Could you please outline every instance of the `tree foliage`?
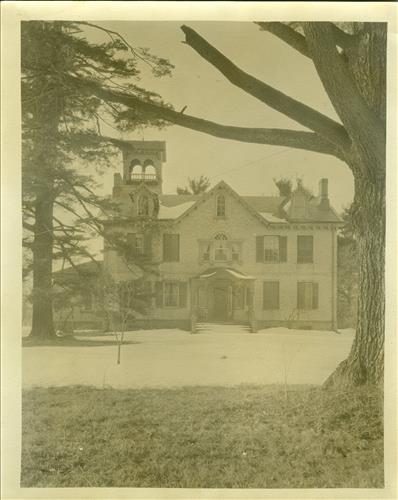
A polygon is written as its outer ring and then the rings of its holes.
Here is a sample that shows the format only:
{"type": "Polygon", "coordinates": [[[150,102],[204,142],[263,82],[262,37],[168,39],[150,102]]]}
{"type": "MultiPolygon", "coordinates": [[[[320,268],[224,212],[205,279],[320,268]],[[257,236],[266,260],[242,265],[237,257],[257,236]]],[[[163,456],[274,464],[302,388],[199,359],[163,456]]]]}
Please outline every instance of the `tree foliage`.
{"type": "Polygon", "coordinates": [[[210,181],[208,177],[202,175],[198,178],[188,178],[188,187],[177,187],[177,194],[184,195],[190,194],[197,195],[205,193],[209,189],[210,185],[210,181]]]}
{"type": "Polygon", "coordinates": [[[83,242],[95,232],[103,235],[103,227],[98,221],[98,215],[112,208],[109,200],[101,200],[95,193],[97,183],[89,168],[99,174],[109,165],[118,142],[102,135],[103,124],[122,130],[148,126],[163,127],[163,119],[150,118],[138,108],[127,124],[121,118],[121,105],[86,92],[83,87],[84,82],[93,83],[109,90],[122,89],[144,101],[150,99],[163,104],[158,94],[146,91],[137,85],[141,64],[149,64],[155,76],[169,75],[172,67],[168,61],[153,56],[148,51],[136,50],[115,32],[85,22],[43,21],[23,21],[21,25],[22,119],[23,222],[25,231],[24,244],[33,257],[24,259],[28,265],[25,274],[33,270],[33,312],[32,335],[45,337],[53,335],[52,308],[52,260],[61,258],[67,260],[73,267],[75,259],[83,256],[92,257],[83,242]],[[94,28],[104,30],[109,36],[109,41],[101,44],[90,44],[85,35],[85,30],[94,28]]]}

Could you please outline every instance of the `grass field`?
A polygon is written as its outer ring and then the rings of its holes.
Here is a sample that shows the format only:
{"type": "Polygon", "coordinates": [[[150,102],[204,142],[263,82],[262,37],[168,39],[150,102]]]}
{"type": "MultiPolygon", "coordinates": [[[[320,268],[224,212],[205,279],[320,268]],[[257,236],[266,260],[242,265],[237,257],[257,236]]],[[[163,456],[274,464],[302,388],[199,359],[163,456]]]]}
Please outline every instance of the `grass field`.
{"type": "Polygon", "coordinates": [[[165,487],[208,488],[325,488],[348,487],[368,488],[383,487],[383,456],[382,397],[375,389],[363,388],[354,391],[332,392],[310,387],[292,387],[286,392],[278,386],[198,387],[171,389],[113,390],[77,386],[71,387],[28,389],[23,394],[22,487],[165,487]]]}

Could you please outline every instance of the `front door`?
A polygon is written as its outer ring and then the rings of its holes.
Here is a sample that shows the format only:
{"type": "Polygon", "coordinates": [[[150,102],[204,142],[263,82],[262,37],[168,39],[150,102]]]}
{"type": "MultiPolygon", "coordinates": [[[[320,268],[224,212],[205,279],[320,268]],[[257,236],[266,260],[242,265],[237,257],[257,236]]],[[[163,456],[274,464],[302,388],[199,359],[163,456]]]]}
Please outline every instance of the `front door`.
{"type": "Polygon", "coordinates": [[[223,287],[215,286],[213,289],[214,294],[213,309],[213,320],[225,321],[228,317],[228,287],[223,287]]]}

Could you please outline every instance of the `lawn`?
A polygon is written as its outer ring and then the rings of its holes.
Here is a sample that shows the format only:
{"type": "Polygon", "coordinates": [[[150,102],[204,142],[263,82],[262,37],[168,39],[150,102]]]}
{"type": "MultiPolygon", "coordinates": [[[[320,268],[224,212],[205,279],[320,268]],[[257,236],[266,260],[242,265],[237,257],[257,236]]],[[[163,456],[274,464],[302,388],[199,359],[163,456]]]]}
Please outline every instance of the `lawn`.
{"type": "Polygon", "coordinates": [[[368,488],[383,487],[383,452],[382,397],[375,389],[363,388],[341,392],[326,391],[316,387],[292,386],[286,390],[281,386],[242,386],[233,387],[196,387],[169,389],[103,389],[79,386],[29,389],[23,392],[23,430],[21,487],[131,487],[218,488],[330,488],[345,487],[368,488]]]}

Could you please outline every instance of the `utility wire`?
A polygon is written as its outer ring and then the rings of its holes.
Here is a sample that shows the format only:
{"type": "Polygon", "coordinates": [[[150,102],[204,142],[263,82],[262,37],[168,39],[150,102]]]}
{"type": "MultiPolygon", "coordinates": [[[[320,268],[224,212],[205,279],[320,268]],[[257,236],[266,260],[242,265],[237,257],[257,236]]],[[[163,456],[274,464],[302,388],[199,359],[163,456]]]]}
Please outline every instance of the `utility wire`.
{"type": "Polygon", "coordinates": [[[213,179],[227,173],[252,165],[261,161],[281,154],[291,150],[291,148],[286,148],[286,149],[276,152],[246,163],[221,172],[213,176],[209,177],[209,180],[213,179]]]}

